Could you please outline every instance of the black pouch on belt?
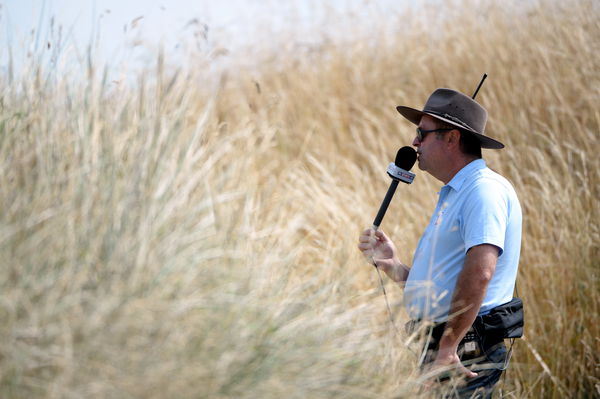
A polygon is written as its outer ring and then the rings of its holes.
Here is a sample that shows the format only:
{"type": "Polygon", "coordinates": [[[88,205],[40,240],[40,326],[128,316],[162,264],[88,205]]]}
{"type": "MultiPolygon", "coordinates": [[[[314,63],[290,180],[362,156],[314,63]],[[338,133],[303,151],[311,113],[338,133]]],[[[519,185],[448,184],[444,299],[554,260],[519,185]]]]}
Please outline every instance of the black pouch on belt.
{"type": "Polygon", "coordinates": [[[488,314],[478,317],[478,324],[481,329],[480,333],[486,337],[505,338],[519,338],[523,336],[524,318],[523,301],[519,298],[513,298],[510,302],[493,308],[488,314]]]}

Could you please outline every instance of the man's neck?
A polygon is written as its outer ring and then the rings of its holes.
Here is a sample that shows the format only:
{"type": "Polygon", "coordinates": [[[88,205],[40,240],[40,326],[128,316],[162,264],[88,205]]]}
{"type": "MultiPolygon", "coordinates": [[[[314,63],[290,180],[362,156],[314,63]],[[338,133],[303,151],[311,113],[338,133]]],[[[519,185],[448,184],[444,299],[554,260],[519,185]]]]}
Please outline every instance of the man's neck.
{"type": "Polygon", "coordinates": [[[467,165],[473,161],[480,158],[462,156],[464,157],[457,158],[454,162],[453,161],[450,165],[446,170],[443,176],[439,176],[441,177],[437,178],[445,184],[448,184],[457,173],[461,170],[467,165]]]}

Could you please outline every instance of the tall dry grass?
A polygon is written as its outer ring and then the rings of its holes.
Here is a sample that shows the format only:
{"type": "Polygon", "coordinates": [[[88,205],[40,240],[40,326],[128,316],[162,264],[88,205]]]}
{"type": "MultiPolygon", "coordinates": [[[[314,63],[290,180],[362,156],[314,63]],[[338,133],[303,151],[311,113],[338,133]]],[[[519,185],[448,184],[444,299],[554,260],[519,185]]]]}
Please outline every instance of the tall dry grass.
{"type": "MultiPolygon", "coordinates": [[[[484,153],[489,165],[511,179],[522,201],[525,219],[519,290],[526,304],[526,336],[516,343],[513,361],[500,391],[509,397],[538,398],[591,397],[600,395],[599,171],[600,25],[598,5],[591,1],[474,3],[424,5],[416,11],[381,17],[370,38],[341,43],[330,39],[309,47],[285,40],[273,55],[264,48],[252,49],[252,57],[263,57],[253,68],[232,68],[215,80],[209,61],[196,54],[188,61],[197,68],[178,68],[157,55],[156,64],[141,72],[135,82],[113,83],[93,61],[67,74],[33,59],[20,70],[0,77],[0,260],[0,397],[414,397],[422,378],[414,371],[415,357],[404,336],[392,333],[375,272],[360,258],[354,245],[359,231],[369,225],[388,183],[384,169],[399,147],[411,142],[414,129],[393,110],[398,103],[420,107],[432,89],[443,86],[471,92],[484,71],[490,75],[477,99],[490,110],[489,134],[508,144],[504,151],[484,153]]],[[[398,242],[402,256],[407,262],[435,204],[439,182],[417,171],[417,181],[399,192],[384,222],[384,229],[398,242]]],[[[402,324],[401,290],[386,282],[398,326],[402,324]]]]}

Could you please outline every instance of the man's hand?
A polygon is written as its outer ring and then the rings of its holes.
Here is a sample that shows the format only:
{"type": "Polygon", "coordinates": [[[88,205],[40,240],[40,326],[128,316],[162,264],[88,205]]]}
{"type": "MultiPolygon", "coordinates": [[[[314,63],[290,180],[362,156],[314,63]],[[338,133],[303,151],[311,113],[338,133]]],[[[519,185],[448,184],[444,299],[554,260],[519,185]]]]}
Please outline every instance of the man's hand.
{"type": "Polygon", "coordinates": [[[461,374],[468,378],[472,378],[477,377],[478,374],[468,369],[462,364],[456,351],[456,350],[449,352],[444,352],[440,351],[437,356],[435,360],[432,364],[428,372],[432,374],[437,374],[441,372],[449,372],[461,374]]]}
{"type": "Polygon", "coordinates": [[[389,238],[380,230],[376,231],[372,229],[366,229],[360,234],[358,248],[362,251],[365,258],[371,262],[375,262],[379,266],[383,267],[385,263],[389,264],[393,263],[395,257],[396,251],[395,247],[389,238]]]}
{"type": "Polygon", "coordinates": [[[434,362],[424,370],[424,377],[426,378],[423,385],[426,391],[430,391],[436,387],[441,378],[449,377],[469,379],[477,377],[478,375],[465,367],[461,362],[455,350],[454,352],[450,353],[439,352],[434,362]]]}
{"type": "Polygon", "coordinates": [[[359,238],[358,248],[361,250],[366,259],[381,269],[393,280],[397,282],[405,281],[408,275],[408,267],[402,264],[397,257],[397,251],[391,240],[381,231],[375,231],[372,229],[367,229],[362,232],[359,238]]]}

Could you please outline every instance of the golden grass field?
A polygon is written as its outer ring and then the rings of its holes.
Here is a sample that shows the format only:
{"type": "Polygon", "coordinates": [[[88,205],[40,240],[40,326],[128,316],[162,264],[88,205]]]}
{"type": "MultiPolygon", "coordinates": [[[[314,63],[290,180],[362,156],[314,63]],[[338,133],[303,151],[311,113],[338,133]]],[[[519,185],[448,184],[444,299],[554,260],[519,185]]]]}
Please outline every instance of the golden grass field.
{"type": "MultiPolygon", "coordinates": [[[[424,5],[417,11],[382,17],[369,40],[329,41],[307,48],[291,40],[273,52],[259,46],[248,55],[260,60],[254,67],[234,68],[215,77],[209,56],[191,55],[186,69],[157,56],[133,81],[111,82],[101,66],[88,61],[64,74],[32,58],[20,70],[0,75],[0,398],[371,398],[416,397],[422,378],[414,369],[416,358],[404,335],[391,330],[377,274],[361,257],[355,245],[360,231],[371,223],[389,183],[384,170],[400,146],[411,144],[415,129],[394,110],[399,103],[420,107],[436,87],[451,87],[471,94],[485,71],[489,76],[477,98],[490,111],[487,133],[508,145],[500,151],[483,150],[487,164],[513,182],[524,210],[524,234],[518,286],[526,307],[526,336],[516,342],[512,363],[498,392],[509,398],[583,398],[600,396],[600,135],[600,7],[596,1],[453,2],[443,6],[424,5]]],[[[400,187],[381,227],[395,240],[407,263],[434,207],[440,183],[419,170],[413,185],[400,187]]],[[[398,327],[405,322],[401,289],[385,282],[398,327]]]]}

